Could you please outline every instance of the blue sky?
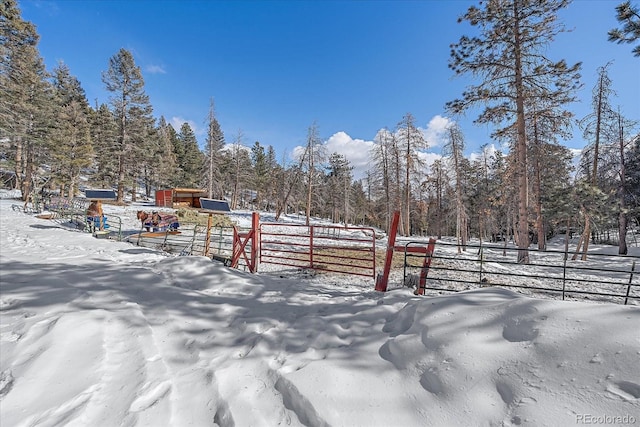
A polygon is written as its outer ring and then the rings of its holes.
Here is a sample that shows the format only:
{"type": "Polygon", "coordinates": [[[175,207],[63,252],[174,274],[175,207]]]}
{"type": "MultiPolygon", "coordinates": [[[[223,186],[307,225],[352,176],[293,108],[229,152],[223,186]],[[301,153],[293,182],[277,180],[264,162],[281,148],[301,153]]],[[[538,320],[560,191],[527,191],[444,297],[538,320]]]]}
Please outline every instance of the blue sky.
{"type": "MultiPolygon", "coordinates": [[[[330,151],[345,153],[359,172],[368,165],[367,151],[379,128],[393,129],[409,111],[434,147],[430,151],[438,155],[441,129],[449,120],[444,110],[445,103],[460,96],[465,86],[473,82],[469,77],[455,78],[448,68],[449,46],[470,30],[467,24],[456,21],[474,1],[463,0],[383,1],[277,1],[61,0],[19,0],[24,19],[34,23],[41,37],[39,48],[49,71],[61,60],[80,81],[91,104],[109,102],[100,74],[108,68],[108,61],[121,47],[130,50],[143,73],[146,90],[157,117],[163,116],[178,129],[183,121],[189,122],[203,144],[210,99],[214,98],[216,115],[228,142],[235,142],[240,134],[243,145],[251,146],[255,141],[275,147],[279,157],[289,157],[296,147],[304,144],[309,126],[315,122],[330,151]]],[[[578,93],[579,102],[568,107],[579,118],[588,115],[597,68],[611,61],[610,74],[617,96],[611,100],[627,118],[640,120],[640,58],[632,57],[632,45],[619,45],[607,42],[607,31],[617,25],[614,8],[621,0],[575,0],[559,17],[572,32],[559,35],[547,54],[553,60],[566,59],[570,64],[581,61],[584,87],[578,93]]],[[[472,125],[478,111],[472,111],[457,120],[466,136],[467,156],[479,151],[480,144],[492,144],[490,127],[472,125]]],[[[577,150],[585,144],[576,125],[574,138],[564,144],[577,150]]]]}

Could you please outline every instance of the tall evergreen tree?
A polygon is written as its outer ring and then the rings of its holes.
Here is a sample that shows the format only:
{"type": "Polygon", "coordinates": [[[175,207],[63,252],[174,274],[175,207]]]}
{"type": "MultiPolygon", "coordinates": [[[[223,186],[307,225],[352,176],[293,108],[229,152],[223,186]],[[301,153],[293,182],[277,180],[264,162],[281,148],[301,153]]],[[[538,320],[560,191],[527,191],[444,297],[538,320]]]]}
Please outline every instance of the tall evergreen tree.
{"type": "Polygon", "coordinates": [[[561,176],[566,169],[565,165],[548,158],[548,152],[558,152],[551,145],[557,144],[560,139],[568,139],[571,135],[571,121],[573,114],[554,104],[553,100],[533,98],[529,100],[530,104],[528,110],[526,131],[529,148],[527,156],[531,160],[528,165],[532,192],[533,197],[531,199],[534,205],[535,217],[535,227],[537,232],[538,250],[546,250],[545,218],[543,212],[544,187],[543,176],[554,174],[549,170],[553,165],[559,168],[555,173],[561,176]]]}
{"type": "Polygon", "coordinates": [[[283,172],[284,172],[277,161],[276,154],[274,147],[270,145],[267,148],[266,157],[266,161],[268,173],[268,178],[265,186],[264,195],[266,198],[266,204],[265,209],[268,210],[272,209],[277,199],[278,190],[283,172]]]}
{"type": "Polygon", "coordinates": [[[90,108],[84,92],[78,80],[70,74],[69,67],[60,62],[53,72],[54,79],[53,84],[56,93],[57,107],[57,116],[51,137],[51,162],[50,166],[61,187],[63,195],[65,189],[69,197],[73,197],[77,191],[81,171],[92,164],[94,151],[91,139],[91,121],[90,108]]]}
{"type": "Polygon", "coordinates": [[[251,156],[253,175],[252,183],[256,193],[255,201],[259,208],[262,209],[263,199],[268,190],[267,189],[270,180],[271,170],[265,150],[258,140],[257,140],[251,148],[251,156]]]}
{"type": "Polygon", "coordinates": [[[178,162],[182,172],[181,177],[181,182],[180,187],[199,188],[202,183],[202,170],[204,162],[204,155],[200,149],[194,132],[189,124],[186,122],[181,125],[178,139],[183,150],[182,155],[178,154],[178,162]]]}
{"type": "Polygon", "coordinates": [[[171,176],[170,183],[171,187],[181,187],[183,186],[182,182],[183,176],[182,162],[184,157],[184,151],[185,151],[178,133],[174,127],[170,124],[166,124],[165,131],[168,138],[171,144],[173,154],[174,154],[176,163],[175,166],[175,173],[171,176]]]}
{"type": "Polygon", "coordinates": [[[168,124],[162,115],[158,122],[155,134],[157,138],[157,142],[155,156],[154,167],[151,171],[153,175],[152,181],[157,188],[164,188],[173,186],[175,180],[179,173],[179,168],[176,154],[174,151],[174,141],[177,137],[176,133],[172,126],[168,124]]]}
{"type": "Polygon", "coordinates": [[[37,184],[42,185],[47,181],[46,172],[40,168],[46,159],[50,150],[49,137],[54,111],[52,87],[48,80],[49,76],[37,48],[39,37],[33,24],[22,19],[17,3],[13,0],[0,1],[0,81],[5,91],[0,99],[0,128],[10,141],[10,158],[14,164],[17,184],[21,191],[23,200],[28,201],[37,184]]]}
{"type": "Polygon", "coordinates": [[[220,199],[224,197],[223,181],[221,172],[222,168],[221,162],[223,158],[222,153],[225,143],[224,135],[215,114],[214,102],[211,98],[208,119],[208,126],[207,135],[205,143],[205,170],[205,180],[208,192],[208,196],[211,198],[215,197],[220,199]]]}
{"type": "Polygon", "coordinates": [[[156,167],[155,161],[158,148],[158,142],[155,125],[155,120],[152,115],[152,110],[150,105],[146,106],[138,106],[131,108],[130,131],[132,146],[132,151],[131,156],[134,160],[131,165],[130,172],[131,177],[130,180],[132,201],[136,201],[138,183],[144,183],[146,196],[150,196],[152,174],[151,170],[156,167]]]}
{"type": "Polygon", "coordinates": [[[529,260],[527,157],[526,121],[528,100],[535,98],[553,99],[556,106],[573,101],[573,92],[578,84],[580,63],[569,67],[564,60],[553,62],[545,56],[544,50],[563,28],[557,23],[557,12],[569,4],[570,0],[488,0],[479,7],[471,6],[459,21],[467,21],[479,31],[476,37],[463,36],[452,48],[449,66],[457,74],[470,73],[483,79],[479,85],[468,87],[461,98],[447,103],[448,110],[458,114],[477,104],[487,105],[476,123],[495,123],[498,127],[496,135],[510,136],[515,135],[515,174],[518,187],[517,210],[518,261],[525,263],[529,260]]]}
{"type": "Polygon", "coordinates": [[[119,152],[118,151],[118,131],[116,119],[107,104],[101,104],[96,110],[93,115],[92,128],[91,132],[93,145],[95,149],[95,171],[93,177],[94,182],[98,187],[109,188],[117,185],[119,152]]]}
{"type": "Polygon", "coordinates": [[[118,153],[117,201],[121,203],[124,199],[125,186],[127,182],[132,184],[138,172],[136,157],[139,153],[135,145],[141,135],[135,133],[147,128],[148,123],[151,119],[152,108],[149,99],[144,90],[144,80],[140,68],[136,65],[132,53],[122,47],[118,53],[110,58],[108,71],[102,73],[102,80],[108,92],[113,93],[109,100],[117,123],[117,134],[116,149],[118,153]]]}

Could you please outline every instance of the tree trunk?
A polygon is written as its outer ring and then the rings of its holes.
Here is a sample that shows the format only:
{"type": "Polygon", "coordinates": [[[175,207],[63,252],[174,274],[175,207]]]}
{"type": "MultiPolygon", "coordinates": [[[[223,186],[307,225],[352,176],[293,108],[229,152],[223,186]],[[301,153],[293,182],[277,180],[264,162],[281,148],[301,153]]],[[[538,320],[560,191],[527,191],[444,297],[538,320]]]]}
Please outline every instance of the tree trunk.
{"type": "Polygon", "coordinates": [[[624,130],[622,122],[622,117],[618,111],[619,148],[620,160],[620,170],[619,174],[620,178],[620,183],[618,188],[619,210],[619,255],[626,255],[628,251],[626,240],[627,228],[627,219],[625,209],[625,200],[626,178],[624,151],[624,130]]]}
{"type": "MultiPolygon", "coordinates": [[[[516,153],[517,158],[516,163],[516,171],[518,190],[518,237],[517,241],[518,251],[518,262],[527,264],[529,261],[529,255],[528,248],[529,244],[528,223],[528,195],[527,172],[527,145],[525,129],[525,115],[524,100],[525,94],[523,83],[523,68],[521,54],[521,48],[522,44],[520,32],[519,20],[516,18],[514,31],[515,79],[516,101],[516,126],[517,130],[516,153]]],[[[515,17],[519,17],[518,2],[514,0],[513,5],[515,17]]]]}
{"type": "Polygon", "coordinates": [[[117,203],[124,203],[125,181],[125,161],[124,154],[121,154],[119,160],[118,176],[117,197],[117,203]]]}
{"type": "Polygon", "coordinates": [[[411,234],[410,216],[411,198],[410,174],[411,164],[411,141],[409,133],[409,129],[407,129],[407,149],[406,156],[405,197],[405,235],[408,236],[411,234]]]}
{"type": "MultiPolygon", "coordinates": [[[[19,136],[16,141],[15,150],[15,166],[16,184],[16,188],[23,190],[24,177],[23,156],[23,151],[24,147],[22,141],[22,140],[19,136]]],[[[28,201],[23,192],[22,196],[22,200],[26,202],[28,201]]]]}
{"type": "Polygon", "coordinates": [[[544,228],[544,224],[542,211],[541,192],[540,172],[539,165],[539,159],[536,159],[536,166],[535,191],[537,196],[536,199],[536,230],[538,238],[538,249],[542,251],[546,250],[546,234],[544,228]]]}
{"type": "Polygon", "coordinates": [[[33,191],[34,171],[35,173],[33,154],[33,150],[29,144],[26,148],[26,153],[24,153],[24,177],[21,188],[22,192],[22,197],[23,201],[30,200],[33,191]]]}
{"type": "Polygon", "coordinates": [[[581,246],[584,246],[584,249],[582,253],[582,259],[584,262],[587,258],[587,254],[589,242],[590,230],[590,219],[589,215],[585,210],[585,226],[583,232],[580,237],[578,243],[576,250],[571,260],[576,260],[578,255],[581,251],[581,246]]]}

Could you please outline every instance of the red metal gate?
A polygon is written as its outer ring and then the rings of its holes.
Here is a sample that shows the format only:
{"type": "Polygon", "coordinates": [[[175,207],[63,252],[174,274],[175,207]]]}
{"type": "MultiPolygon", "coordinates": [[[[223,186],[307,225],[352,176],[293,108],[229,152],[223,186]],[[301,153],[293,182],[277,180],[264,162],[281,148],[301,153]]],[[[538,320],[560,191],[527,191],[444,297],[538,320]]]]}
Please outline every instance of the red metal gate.
{"type": "Polygon", "coordinates": [[[375,278],[376,272],[376,262],[375,257],[376,241],[375,230],[371,228],[314,225],[308,226],[304,225],[273,223],[261,223],[260,228],[260,248],[259,255],[260,263],[276,264],[286,266],[370,277],[375,278]]]}

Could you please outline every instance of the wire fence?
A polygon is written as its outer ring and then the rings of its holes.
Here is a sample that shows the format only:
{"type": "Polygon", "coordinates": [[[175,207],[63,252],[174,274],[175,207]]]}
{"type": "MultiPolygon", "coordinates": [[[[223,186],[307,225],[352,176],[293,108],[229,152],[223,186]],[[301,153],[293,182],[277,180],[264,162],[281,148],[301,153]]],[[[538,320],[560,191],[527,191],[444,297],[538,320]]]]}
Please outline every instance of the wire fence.
{"type": "MultiPolygon", "coordinates": [[[[618,302],[626,304],[640,304],[640,275],[635,271],[640,264],[640,257],[628,255],[615,255],[604,253],[590,253],[585,261],[571,259],[572,253],[566,251],[529,249],[530,263],[524,264],[517,262],[518,248],[493,245],[468,245],[459,252],[457,244],[438,241],[428,273],[425,290],[453,292],[487,286],[498,286],[517,289],[521,292],[565,299],[587,299],[618,302]]],[[[412,284],[415,280],[416,272],[423,265],[424,255],[406,251],[405,255],[404,270],[405,283],[412,284]]],[[[407,246],[419,244],[425,242],[406,242],[407,246]]]]}

